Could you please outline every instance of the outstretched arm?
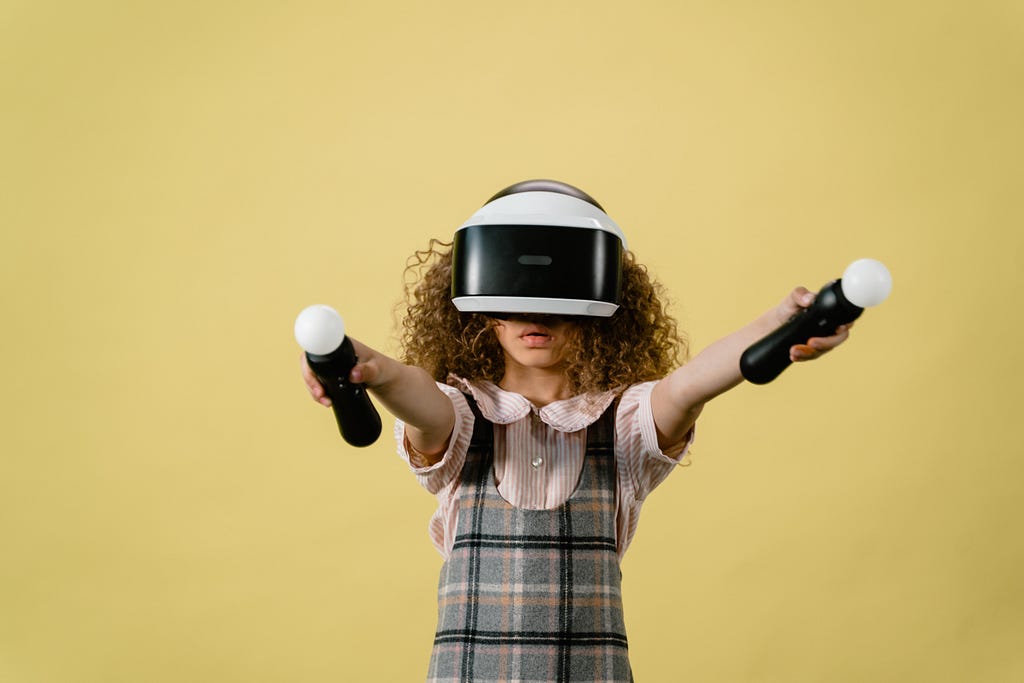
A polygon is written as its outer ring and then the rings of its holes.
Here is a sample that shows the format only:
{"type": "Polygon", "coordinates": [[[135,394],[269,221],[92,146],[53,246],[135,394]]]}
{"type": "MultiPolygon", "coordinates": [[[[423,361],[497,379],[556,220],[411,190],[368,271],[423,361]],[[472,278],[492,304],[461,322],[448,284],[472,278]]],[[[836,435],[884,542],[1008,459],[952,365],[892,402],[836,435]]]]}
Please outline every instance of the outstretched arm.
{"type": "MultiPolygon", "coordinates": [[[[430,375],[419,367],[404,364],[349,337],[359,360],[350,373],[349,380],[355,383],[364,383],[387,410],[406,424],[406,434],[410,443],[422,458],[439,460],[446,447],[455,422],[455,412],[450,400],[438,387],[430,375]]],[[[325,406],[330,406],[331,402],[302,355],[302,373],[304,381],[313,399],[325,406]]]]}
{"type": "MultiPolygon", "coordinates": [[[[690,361],[663,379],[653,388],[651,398],[653,415],[661,447],[667,448],[681,441],[692,427],[707,402],[742,382],[739,360],[746,348],[784,323],[800,310],[813,304],[815,294],[804,288],[795,288],[780,304],[741,329],[708,346],[690,361]]],[[[847,339],[851,325],[840,326],[834,336],[810,338],[806,343],[790,348],[790,359],[796,362],[810,360],[834,348],[847,339]]]]}

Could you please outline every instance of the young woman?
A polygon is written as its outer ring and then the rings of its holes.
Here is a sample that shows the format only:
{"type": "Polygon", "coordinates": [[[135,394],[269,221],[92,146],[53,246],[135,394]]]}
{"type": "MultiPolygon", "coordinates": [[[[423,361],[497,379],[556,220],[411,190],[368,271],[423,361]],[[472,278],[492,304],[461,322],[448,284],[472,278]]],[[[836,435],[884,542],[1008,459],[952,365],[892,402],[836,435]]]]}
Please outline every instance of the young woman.
{"type": "MultiPolygon", "coordinates": [[[[814,293],[798,287],[766,313],[679,365],[686,347],[662,301],[660,288],[629,251],[622,251],[619,308],[609,317],[521,312],[484,313],[462,312],[452,302],[453,254],[449,245],[432,240],[427,251],[417,253],[410,268],[418,276],[408,293],[401,361],[352,340],[359,359],[349,380],[364,384],[397,419],[398,448],[423,486],[438,498],[438,508],[430,523],[430,537],[445,560],[439,587],[439,617],[428,681],[632,681],[622,612],[619,563],[633,536],[644,499],[679,464],[693,438],[694,424],[707,402],[742,382],[738,361],[744,349],[814,302],[814,293]]],[[[811,360],[843,343],[849,327],[841,327],[831,337],[813,338],[789,351],[793,361],[811,360]]],[[[526,181],[496,195],[536,192],[562,193],[601,208],[578,188],[550,181],[526,181]]],[[[330,406],[330,400],[304,363],[303,377],[314,400],[330,406]]]]}

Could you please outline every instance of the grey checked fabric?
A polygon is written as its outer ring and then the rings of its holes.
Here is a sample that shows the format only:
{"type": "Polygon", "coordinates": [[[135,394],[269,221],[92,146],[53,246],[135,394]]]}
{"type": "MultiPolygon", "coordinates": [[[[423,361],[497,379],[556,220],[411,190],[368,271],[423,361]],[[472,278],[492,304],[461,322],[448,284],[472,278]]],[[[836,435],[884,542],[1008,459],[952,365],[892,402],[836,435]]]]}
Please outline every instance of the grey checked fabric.
{"type": "Polygon", "coordinates": [[[491,452],[493,426],[481,416],[470,398],[477,424],[462,475],[458,529],[453,551],[441,571],[439,586],[439,620],[427,681],[550,683],[578,681],[618,683],[632,681],[621,602],[620,573],[615,541],[616,469],[613,450],[615,402],[588,430],[587,450],[577,489],[563,505],[551,510],[517,509],[502,498],[494,483],[491,452]]]}

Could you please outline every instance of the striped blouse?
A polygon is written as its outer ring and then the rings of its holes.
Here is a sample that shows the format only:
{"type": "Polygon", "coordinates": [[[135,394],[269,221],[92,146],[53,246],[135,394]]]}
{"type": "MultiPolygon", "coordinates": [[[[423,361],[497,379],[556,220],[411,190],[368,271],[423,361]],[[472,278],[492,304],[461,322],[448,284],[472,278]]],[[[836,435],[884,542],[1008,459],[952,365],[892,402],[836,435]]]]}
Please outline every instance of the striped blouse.
{"type": "MultiPolygon", "coordinates": [[[[468,381],[452,376],[449,385],[437,384],[453,403],[456,416],[452,437],[440,463],[422,469],[411,462],[402,421],[397,421],[395,429],[399,455],[409,464],[422,486],[438,498],[438,507],[429,523],[429,534],[437,550],[447,559],[454,542],[457,525],[459,477],[473,430],[474,417],[462,392],[471,393],[484,416],[494,424],[494,471],[499,493],[512,505],[528,509],[549,509],[560,506],[574,491],[581,471],[586,443],[585,427],[597,420],[615,398],[615,392],[591,393],[551,403],[539,409],[520,394],[505,391],[489,381],[468,381]]],[[[616,453],[618,473],[617,528],[620,559],[634,536],[643,500],[684,459],[694,435],[665,452],[659,449],[650,400],[653,381],[630,386],[622,395],[616,414],[616,453]]]]}

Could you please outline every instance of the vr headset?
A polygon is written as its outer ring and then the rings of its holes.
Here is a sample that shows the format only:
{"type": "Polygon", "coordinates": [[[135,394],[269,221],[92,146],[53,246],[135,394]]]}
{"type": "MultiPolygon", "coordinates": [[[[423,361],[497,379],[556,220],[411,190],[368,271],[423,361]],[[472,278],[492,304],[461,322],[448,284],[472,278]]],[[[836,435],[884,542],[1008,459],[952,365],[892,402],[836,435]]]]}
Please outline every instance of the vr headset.
{"type": "Polygon", "coordinates": [[[495,314],[526,313],[610,317],[618,308],[622,282],[622,254],[627,247],[622,231],[593,198],[573,186],[550,180],[530,180],[510,186],[495,195],[456,231],[453,244],[452,301],[459,311],[495,314]]]}

